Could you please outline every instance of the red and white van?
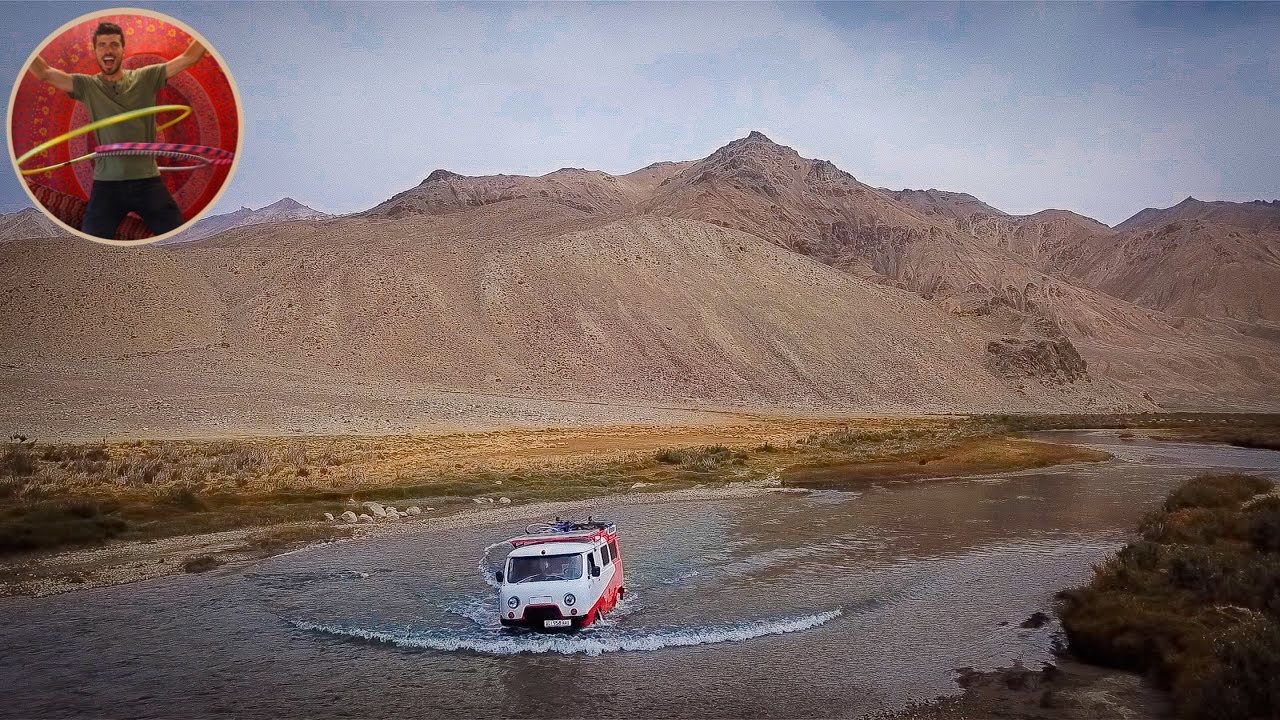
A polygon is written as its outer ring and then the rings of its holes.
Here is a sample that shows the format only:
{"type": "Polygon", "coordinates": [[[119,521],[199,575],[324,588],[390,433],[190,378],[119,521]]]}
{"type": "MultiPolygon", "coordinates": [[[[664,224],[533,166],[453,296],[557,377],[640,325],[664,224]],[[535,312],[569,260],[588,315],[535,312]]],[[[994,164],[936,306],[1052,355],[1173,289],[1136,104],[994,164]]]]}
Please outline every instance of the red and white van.
{"type": "Polygon", "coordinates": [[[514,549],[508,554],[503,569],[496,573],[499,589],[499,611],[502,626],[536,629],[574,629],[589,626],[605,613],[612,610],[624,594],[623,567],[618,547],[616,525],[593,520],[587,522],[559,521],[553,523],[538,523],[528,526],[525,534],[508,540],[514,549]]]}

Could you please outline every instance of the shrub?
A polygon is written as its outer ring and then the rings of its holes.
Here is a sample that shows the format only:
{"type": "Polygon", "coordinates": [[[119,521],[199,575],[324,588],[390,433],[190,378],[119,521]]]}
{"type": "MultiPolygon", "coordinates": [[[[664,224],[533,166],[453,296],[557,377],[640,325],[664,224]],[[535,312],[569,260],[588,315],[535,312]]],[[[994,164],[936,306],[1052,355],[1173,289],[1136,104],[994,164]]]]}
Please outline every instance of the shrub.
{"type": "Polygon", "coordinates": [[[118,508],[114,504],[72,500],[68,501],[43,501],[10,508],[0,515],[0,553],[23,551],[54,547],[62,545],[99,543],[123,533],[128,527],[126,522],[114,514],[118,508]]]}
{"type": "Polygon", "coordinates": [[[166,499],[169,503],[178,507],[184,510],[195,512],[207,510],[208,508],[204,500],[200,498],[195,489],[189,486],[174,487],[170,490],[166,499]]]}
{"type": "Polygon", "coordinates": [[[1187,508],[1236,508],[1244,501],[1259,493],[1269,491],[1274,484],[1270,481],[1259,477],[1241,474],[1206,474],[1185,481],[1169,496],[1165,503],[1165,509],[1171,511],[1187,508]]]}
{"type": "Polygon", "coordinates": [[[223,561],[211,556],[205,555],[187,559],[183,564],[184,570],[189,573],[202,573],[216,568],[224,564],[223,561]]]}
{"type": "Polygon", "coordinates": [[[1264,498],[1242,509],[1240,502],[1272,486],[1268,480],[1242,475],[1212,475],[1183,482],[1167,499],[1164,510],[1149,514],[1139,523],[1142,537],[1096,567],[1089,586],[1060,593],[1058,609],[1071,650],[1085,661],[1152,673],[1158,682],[1173,691],[1178,710],[1184,717],[1209,720],[1232,718],[1274,717],[1280,702],[1280,555],[1275,552],[1280,521],[1280,498],[1264,498]]]}
{"type": "Polygon", "coordinates": [[[1173,587],[1189,592],[1204,603],[1212,603],[1218,601],[1233,601],[1239,603],[1242,599],[1235,586],[1248,558],[1230,550],[1198,545],[1189,545],[1171,548],[1168,561],[1168,579],[1173,587]]]}
{"type": "Polygon", "coordinates": [[[0,477],[0,499],[6,499],[14,497],[22,493],[27,484],[26,481],[19,478],[7,477],[0,477]]]}
{"type": "Polygon", "coordinates": [[[870,444],[881,443],[892,440],[904,440],[904,434],[890,430],[862,430],[850,428],[846,426],[822,433],[812,433],[800,442],[804,444],[829,449],[846,449],[870,444]]]}
{"type": "Polygon", "coordinates": [[[1179,659],[1190,651],[1206,648],[1208,644],[1201,625],[1188,615],[1184,608],[1170,605],[1166,600],[1116,592],[1103,592],[1086,589],[1062,593],[1058,610],[1072,652],[1087,662],[1141,672],[1152,671],[1157,677],[1169,681],[1175,674],[1179,659]]]}
{"type": "Polygon", "coordinates": [[[680,450],[672,449],[662,449],[655,455],[655,459],[660,463],[676,465],[680,464],[683,460],[684,452],[680,450]]]}
{"type": "Polygon", "coordinates": [[[709,472],[728,464],[742,464],[747,456],[743,453],[735,451],[723,445],[717,445],[700,448],[672,449],[663,449],[654,456],[657,461],[666,464],[678,465],[686,469],[697,472],[709,472]]]}
{"type": "Polygon", "coordinates": [[[1239,512],[1230,509],[1220,508],[1189,507],[1172,512],[1157,512],[1149,514],[1140,521],[1139,531],[1144,539],[1154,542],[1168,544],[1212,544],[1220,540],[1243,540],[1246,535],[1245,523],[1239,512]]]}
{"type": "Polygon", "coordinates": [[[36,459],[29,445],[18,443],[10,443],[5,447],[3,456],[0,456],[0,473],[12,476],[29,476],[35,473],[37,466],[36,459]]]}
{"type": "Polygon", "coordinates": [[[1274,497],[1269,497],[1249,508],[1245,522],[1246,527],[1245,532],[1252,546],[1260,552],[1271,553],[1280,553],[1280,498],[1274,497]]]}
{"type": "Polygon", "coordinates": [[[1232,720],[1238,718],[1275,718],[1280,707],[1280,624],[1273,620],[1258,620],[1240,624],[1214,641],[1208,661],[1191,665],[1180,676],[1174,686],[1174,694],[1185,716],[1205,720],[1232,720]]]}

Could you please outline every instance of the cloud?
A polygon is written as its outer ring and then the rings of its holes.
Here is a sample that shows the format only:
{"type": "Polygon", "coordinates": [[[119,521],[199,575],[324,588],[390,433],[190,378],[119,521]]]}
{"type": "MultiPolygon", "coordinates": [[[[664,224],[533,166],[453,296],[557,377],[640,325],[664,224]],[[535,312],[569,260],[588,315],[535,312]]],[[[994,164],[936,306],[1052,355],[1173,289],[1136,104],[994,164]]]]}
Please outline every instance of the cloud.
{"type": "MultiPolygon", "coordinates": [[[[1145,206],[1173,203],[1190,193],[1233,200],[1276,194],[1280,179],[1271,159],[1280,155],[1279,55],[1272,38],[1280,35],[1280,14],[1253,8],[1217,10],[1190,23],[1177,16],[1182,6],[1136,12],[1133,5],[1017,5],[585,4],[305,4],[159,5],[202,31],[227,59],[245,102],[245,151],[236,177],[217,211],[265,205],[286,194],[330,213],[363,210],[419,182],[437,166],[468,174],[545,173],[567,165],[623,173],[656,161],[699,158],[750,129],[760,129],[806,155],[827,158],[871,184],[969,191],[1001,209],[1025,213],[1056,205],[1115,223],[1145,206]]],[[[78,8],[39,6],[49,30],[78,13],[78,8]]],[[[17,75],[11,49],[0,60],[17,75]]]]}

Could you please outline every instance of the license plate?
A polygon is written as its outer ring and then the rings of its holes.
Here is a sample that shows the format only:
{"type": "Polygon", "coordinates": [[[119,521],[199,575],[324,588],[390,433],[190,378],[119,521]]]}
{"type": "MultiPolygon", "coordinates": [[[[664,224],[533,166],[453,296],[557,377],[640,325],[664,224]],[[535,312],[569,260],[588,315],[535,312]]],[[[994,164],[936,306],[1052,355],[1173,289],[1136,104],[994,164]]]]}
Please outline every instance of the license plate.
{"type": "Polygon", "coordinates": [[[544,627],[571,627],[571,619],[549,619],[544,621],[544,627]]]}

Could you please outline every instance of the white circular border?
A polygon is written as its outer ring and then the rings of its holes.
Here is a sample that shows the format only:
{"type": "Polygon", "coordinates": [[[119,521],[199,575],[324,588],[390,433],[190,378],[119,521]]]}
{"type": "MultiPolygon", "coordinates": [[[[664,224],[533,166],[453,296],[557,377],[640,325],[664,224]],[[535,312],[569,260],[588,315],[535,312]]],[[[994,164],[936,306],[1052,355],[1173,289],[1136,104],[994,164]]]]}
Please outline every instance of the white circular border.
{"type": "Polygon", "coordinates": [[[215,206],[227,189],[235,175],[241,156],[245,136],[243,105],[237,85],[227,63],[207,39],[183,21],[165,14],[140,8],[107,8],[82,15],[66,23],[50,34],[32,51],[16,79],[11,92],[6,119],[6,134],[8,138],[9,159],[20,184],[36,208],[62,228],[75,236],[98,243],[116,246],[137,246],[151,244],[174,236],[204,217],[215,206]],[[91,236],[77,228],[73,228],[51,213],[36,197],[23,177],[16,161],[17,156],[12,131],[14,108],[19,88],[33,61],[52,40],[79,24],[100,17],[111,15],[136,15],[150,18],[173,24],[201,43],[209,54],[217,61],[228,82],[236,108],[236,119],[238,124],[237,143],[233,160],[224,182],[207,205],[198,213],[178,228],[162,235],[136,240],[117,240],[91,236]]]}

